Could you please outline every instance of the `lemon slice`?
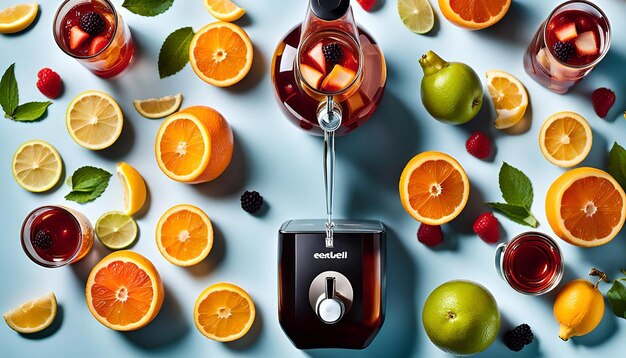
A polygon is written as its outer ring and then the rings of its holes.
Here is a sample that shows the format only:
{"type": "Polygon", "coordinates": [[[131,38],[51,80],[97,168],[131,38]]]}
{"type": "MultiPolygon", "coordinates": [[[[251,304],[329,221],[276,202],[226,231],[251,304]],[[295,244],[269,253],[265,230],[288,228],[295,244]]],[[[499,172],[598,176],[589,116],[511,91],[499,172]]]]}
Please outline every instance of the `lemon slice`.
{"type": "Polygon", "coordinates": [[[526,111],[528,104],[528,95],[526,89],[520,81],[512,75],[503,71],[495,70],[487,71],[486,75],[488,82],[488,90],[497,114],[495,125],[496,129],[504,129],[512,127],[522,119],[526,111]]]}
{"type": "Polygon", "coordinates": [[[123,162],[119,162],[116,168],[117,174],[121,181],[124,192],[124,213],[127,215],[132,215],[138,212],[143,206],[146,200],[147,192],[145,182],[139,172],[135,168],[128,164],[123,162]]]}
{"type": "Polygon", "coordinates": [[[57,302],[54,293],[51,292],[46,295],[34,300],[29,301],[14,309],[5,313],[3,317],[8,326],[19,333],[35,333],[41,331],[49,326],[55,319],[57,311],[57,302]]]}
{"type": "Polygon", "coordinates": [[[147,118],[153,119],[166,117],[178,110],[182,102],[182,94],[178,94],[171,96],[167,96],[159,98],[152,98],[141,100],[134,100],[133,104],[138,113],[147,118]]]}
{"type": "Polygon", "coordinates": [[[98,238],[101,243],[108,248],[114,250],[124,249],[130,246],[135,242],[138,232],[138,228],[136,222],[129,216],[121,212],[114,211],[103,214],[97,221],[95,227],[95,231],[98,238]]]}
{"type": "Polygon", "coordinates": [[[592,145],[592,130],[586,119],[577,113],[564,111],[556,113],[551,116],[545,121],[540,130],[539,139],[539,144],[541,152],[548,161],[558,166],[567,168],[575,166],[584,160],[590,152],[592,145]]]}
{"type": "Polygon", "coordinates": [[[55,186],[60,179],[62,172],[62,161],[58,152],[53,146],[46,142],[38,140],[34,140],[23,143],[16,151],[12,160],[12,173],[17,183],[23,188],[32,192],[43,192],[48,190],[55,186]]]}
{"type": "Polygon", "coordinates": [[[430,31],[434,25],[434,14],[431,6],[428,0],[398,0],[398,12],[402,21],[407,28],[412,31],[419,34],[424,34],[430,31]]]}
{"type": "Polygon", "coordinates": [[[245,10],[239,7],[229,0],[205,0],[204,3],[210,14],[219,20],[229,22],[235,21],[240,18],[245,14],[245,10]]]}
{"type": "Polygon", "coordinates": [[[66,125],[69,133],[76,143],[90,150],[99,150],[104,149],[112,145],[119,137],[122,131],[123,123],[123,114],[117,102],[108,94],[94,90],[90,90],[82,93],[76,96],[69,104],[66,114],[66,125]]]}
{"type": "Polygon", "coordinates": [[[20,32],[32,24],[37,16],[39,9],[38,3],[32,3],[28,4],[20,4],[0,10],[0,33],[6,33],[4,34],[20,32]]]}

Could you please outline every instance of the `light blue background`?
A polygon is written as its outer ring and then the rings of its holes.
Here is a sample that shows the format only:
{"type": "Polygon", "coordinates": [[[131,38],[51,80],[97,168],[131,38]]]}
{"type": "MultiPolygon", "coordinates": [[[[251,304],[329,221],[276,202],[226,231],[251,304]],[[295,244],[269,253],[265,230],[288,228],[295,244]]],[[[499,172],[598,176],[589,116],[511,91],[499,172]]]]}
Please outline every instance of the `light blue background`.
{"type": "MultiPolygon", "coordinates": [[[[248,32],[255,46],[253,69],[246,79],[232,88],[218,89],[199,80],[189,66],[177,75],[160,81],[156,63],[161,43],[170,32],[187,25],[196,29],[215,20],[207,13],[201,0],[178,0],[168,12],[155,18],[145,18],[120,9],[137,43],[137,59],[128,72],[110,81],[95,77],[58,49],[51,36],[52,18],[59,1],[44,0],[36,26],[18,36],[0,36],[0,70],[15,62],[21,102],[44,99],[35,86],[37,70],[48,66],[59,72],[65,83],[65,94],[50,107],[46,119],[32,125],[0,119],[0,167],[2,247],[0,251],[0,311],[4,311],[51,290],[56,294],[61,308],[54,328],[34,337],[19,335],[0,323],[0,344],[4,356],[82,355],[99,356],[265,356],[297,357],[310,356],[435,357],[445,355],[430,343],[421,326],[421,306],[434,287],[450,279],[471,279],[486,285],[497,299],[506,326],[530,323],[537,341],[516,356],[618,356],[626,351],[626,321],[616,318],[608,309],[599,328],[588,336],[563,342],[557,337],[558,327],[552,316],[553,293],[533,298],[515,293],[498,276],[492,266],[494,247],[481,242],[471,231],[472,221],[487,208],[481,202],[501,200],[496,177],[503,160],[528,173],[536,189],[533,211],[541,223],[540,230],[552,234],[543,210],[545,192],[552,181],[564,171],[543,159],[536,142],[542,121],[555,111],[574,110],[587,118],[594,130],[593,149],[582,165],[605,168],[607,151],[616,139],[626,145],[626,123],[621,114],[626,107],[626,2],[622,0],[597,0],[613,23],[613,44],[609,53],[592,75],[565,97],[540,87],[523,72],[522,54],[539,24],[560,1],[515,0],[507,16],[493,28],[472,33],[447,23],[434,3],[437,20],[435,30],[426,36],[412,34],[400,22],[394,0],[379,0],[383,7],[369,14],[355,4],[355,18],[377,38],[386,56],[388,68],[387,92],[376,114],[365,126],[338,141],[338,161],[336,211],[339,217],[380,219],[388,225],[387,320],[378,336],[366,351],[297,351],[282,332],[277,321],[276,232],[286,219],[322,217],[324,212],[320,139],[299,131],[284,118],[273,98],[269,69],[272,53],[280,38],[305,15],[305,1],[272,0],[268,1],[238,0],[248,13],[238,23],[248,32]],[[48,193],[37,195],[22,190],[10,176],[10,157],[23,141],[40,138],[54,144],[64,159],[65,175],[84,165],[95,165],[113,172],[118,161],[127,161],[142,173],[151,191],[149,211],[137,220],[142,234],[133,249],[151,259],[162,274],[167,294],[163,310],[153,323],[139,332],[121,333],[107,329],[92,318],[84,302],[84,279],[98,256],[108,252],[97,242],[94,254],[80,264],[60,269],[44,269],[30,262],[20,248],[18,233],[23,217],[36,206],[59,203],[80,209],[94,222],[102,213],[122,207],[122,189],[114,176],[107,191],[96,201],[82,206],[62,199],[69,189],[63,185],[48,193]],[[234,130],[236,143],[233,161],[225,174],[213,182],[195,186],[173,182],[160,172],[154,159],[153,144],[160,121],[144,119],[134,111],[131,100],[180,93],[184,94],[183,106],[200,104],[214,107],[225,116],[234,130]],[[488,97],[478,118],[466,126],[456,127],[435,122],[422,107],[418,91],[422,75],[417,59],[430,48],[449,61],[465,61],[482,76],[489,69],[507,70],[525,83],[531,98],[529,130],[521,135],[508,135],[491,128],[495,116],[488,97]],[[403,211],[398,198],[397,183],[403,167],[413,155],[426,150],[440,150],[455,156],[465,168],[472,184],[469,204],[461,216],[445,227],[445,247],[431,250],[415,241],[418,224],[403,211]],[[193,326],[192,308],[198,294],[207,286],[218,281],[230,281],[244,287],[255,300],[258,317],[252,332],[239,342],[224,344],[205,339],[193,326]],[[214,222],[218,240],[207,261],[187,270],[170,264],[159,254],[154,241],[154,224],[166,209],[178,203],[192,203],[204,209],[214,222]],[[79,92],[97,88],[115,96],[125,113],[125,128],[119,142],[103,152],[91,152],[75,144],[65,130],[64,117],[67,104],[79,92]],[[481,127],[494,139],[495,160],[481,161],[467,154],[463,145],[470,132],[481,127]],[[595,116],[590,101],[590,91],[603,85],[616,91],[618,100],[606,121],[595,116]],[[241,211],[238,198],[245,189],[261,191],[269,208],[263,215],[253,216],[241,211]]],[[[561,242],[566,262],[565,281],[584,276],[593,265],[614,276],[626,265],[626,238],[623,231],[612,243],[595,249],[580,249],[561,242]]],[[[503,241],[527,229],[500,216],[503,241]]],[[[483,355],[500,356],[511,354],[499,338],[483,355]]],[[[2,1],[3,8],[19,0],[2,1]]]]}

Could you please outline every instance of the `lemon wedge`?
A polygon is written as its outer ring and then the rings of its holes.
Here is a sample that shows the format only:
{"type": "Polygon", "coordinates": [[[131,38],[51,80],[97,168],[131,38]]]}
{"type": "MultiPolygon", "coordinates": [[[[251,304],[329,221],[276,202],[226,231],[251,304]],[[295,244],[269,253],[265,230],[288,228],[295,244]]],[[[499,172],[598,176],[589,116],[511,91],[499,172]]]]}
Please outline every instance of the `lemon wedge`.
{"type": "Polygon", "coordinates": [[[116,172],[121,181],[124,193],[124,214],[128,215],[132,215],[138,212],[143,206],[146,200],[147,192],[145,181],[139,172],[132,166],[124,162],[119,162],[116,168],[116,172]]]}
{"type": "Polygon", "coordinates": [[[0,10],[0,33],[4,33],[6,34],[19,32],[29,27],[33,23],[37,16],[39,9],[38,3],[31,3],[27,4],[20,4],[0,10]]]}

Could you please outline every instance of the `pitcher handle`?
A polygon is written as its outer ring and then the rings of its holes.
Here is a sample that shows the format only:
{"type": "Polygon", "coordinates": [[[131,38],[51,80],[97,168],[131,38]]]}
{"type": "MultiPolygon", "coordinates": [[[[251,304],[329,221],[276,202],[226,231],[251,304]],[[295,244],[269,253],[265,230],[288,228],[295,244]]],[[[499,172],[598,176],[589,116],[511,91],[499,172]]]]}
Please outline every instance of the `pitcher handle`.
{"type": "Polygon", "coordinates": [[[495,266],[497,271],[499,275],[503,280],[505,279],[502,267],[503,255],[507,245],[506,243],[500,243],[497,247],[495,253],[495,266]]]}

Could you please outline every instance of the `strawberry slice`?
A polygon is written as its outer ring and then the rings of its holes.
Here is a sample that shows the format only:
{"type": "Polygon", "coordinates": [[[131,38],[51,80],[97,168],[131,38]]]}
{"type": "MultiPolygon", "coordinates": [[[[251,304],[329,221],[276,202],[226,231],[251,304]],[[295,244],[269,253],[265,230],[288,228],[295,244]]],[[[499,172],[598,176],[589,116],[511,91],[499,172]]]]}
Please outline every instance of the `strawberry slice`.
{"type": "Polygon", "coordinates": [[[301,73],[304,79],[308,84],[314,88],[319,90],[321,81],[323,77],[323,74],[312,67],[304,64],[300,66],[301,73]]]}
{"type": "Polygon", "coordinates": [[[88,54],[90,56],[92,56],[98,53],[103,49],[104,49],[109,42],[109,39],[104,36],[98,36],[93,39],[89,47],[88,54]]]}
{"type": "Polygon", "coordinates": [[[313,47],[306,55],[310,61],[310,63],[315,65],[319,71],[326,74],[326,62],[325,57],[323,53],[323,43],[319,43],[313,47]]]}
{"type": "Polygon", "coordinates": [[[575,39],[574,44],[576,48],[577,52],[580,56],[590,55],[594,55],[598,53],[599,49],[597,39],[595,33],[592,31],[588,31],[581,34],[575,39]]]}
{"type": "Polygon", "coordinates": [[[349,86],[352,82],[356,76],[356,72],[353,71],[340,65],[335,65],[332,70],[327,76],[324,80],[321,86],[322,90],[328,92],[337,92],[342,90],[349,86]]]}
{"type": "Polygon", "coordinates": [[[576,28],[576,24],[574,22],[570,22],[565,25],[561,26],[558,30],[554,31],[556,36],[559,41],[566,42],[573,39],[577,37],[578,35],[576,28]]]}
{"type": "Polygon", "coordinates": [[[70,47],[72,50],[76,50],[78,48],[91,36],[82,30],[77,26],[75,26],[70,29],[70,37],[69,41],[70,47]]]}

